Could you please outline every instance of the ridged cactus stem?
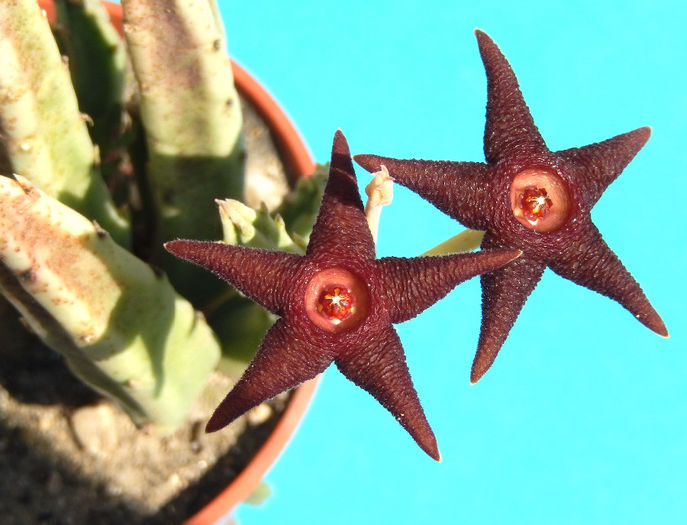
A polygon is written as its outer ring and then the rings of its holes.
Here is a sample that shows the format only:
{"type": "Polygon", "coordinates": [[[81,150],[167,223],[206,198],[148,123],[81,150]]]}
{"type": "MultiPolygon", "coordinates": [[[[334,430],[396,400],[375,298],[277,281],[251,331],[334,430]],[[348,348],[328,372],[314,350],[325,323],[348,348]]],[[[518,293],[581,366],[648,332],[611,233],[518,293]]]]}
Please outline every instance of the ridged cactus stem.
{"type": "Polygon", "coordinates": [[[218,361],[220,350],[213,332],[188,302],[177,295],[163,274],[156,274],[151,268],[114,242],[106,232],[81,215],[48,196],[22,177],[0,177],[0,290],[22,314],[33,330],[51,347],[62,354],[73,372],[86,382],[121,403],[139,424],[149,423],[161,431],[170,431],[183,421],[218,361]]]}
{"type": "Polygon", "coordinates": [[[225,37],[217,21],[215,9],[208,0],[123,0],[124,31],[140,93],[140,112],[147,139],[148,159],[148,173],[157,209],[158,223],[155,227],[153,260],[166,269],[175,287],[186,296],[194,300],[210,296],[218,289],[216,282],[198,269],[166,254],[162,248],[162,242],[173,238],[218,239],[223,235],[214,204],[216,198],[241,198],[243,191],[243,145],[241,135],[242,118],[238,96],[234,87],[230,61],[225,48],[225,37]]]}
{"type": "Polygon", "coordinates": [[[128,246],[130,242],[129,225],[118,214],[99,171],[99,158],[89,136],[85,121],[80,112],[67,67],[63,61],[46,19],[35,0],[0,1],[0,126],[5,148],[2,171],[19,173],[50,195],[99,223],[122,245],[128,246]]]}
{"type": "Polygon", "coordinates": [[[108,13],[100,0],[63,0],[56,3],[56,33],[59,42],[68,56],[69,68],[81,111],[89,116],[92,122],[91,135],[99,148],[101,157],[105,160],[113,147],[121,130],[126,74],[126,53],[122,39],[110,20],[108,13]]]}

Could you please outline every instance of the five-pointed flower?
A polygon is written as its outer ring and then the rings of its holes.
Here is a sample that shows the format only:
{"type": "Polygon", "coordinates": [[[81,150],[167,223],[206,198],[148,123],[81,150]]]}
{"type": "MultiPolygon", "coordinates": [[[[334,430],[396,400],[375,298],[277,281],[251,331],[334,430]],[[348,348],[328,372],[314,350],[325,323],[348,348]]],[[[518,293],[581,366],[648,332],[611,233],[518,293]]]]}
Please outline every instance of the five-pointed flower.
{"type": "Polygon", "coordinates": [[[476,382],[491,366],[528,297],[539,281],[546,267],[563,277],[607,296],[623,305],[641,322],[660,335],[667,336],[666,327],[637,283],[604,241],[591,220],[590,211],[608,185],[618,176],[649,138],[650,129],[645,127],[584,147],[552,152],[546,147],[520,91],[517,80],[509,64],[493,41],[478,29],[476,35],[487,76],[488,96],[484,146],[486,163],[413,160],[400,160],[372,155],[357,155],[353,158],[367,171],[374,171],[384,164],[395,181],[418,193],[437,207],[469,228],[486,231],[481,248],[519,248],[524,255],[512,264],[492,273],[482,275],[482,324],[478,347],[471,373],[471,382],[476,382]]]}
{"type": "Polygon", "coordinates": [[[499,268],[520,255],[520,250],[487,250],[477,253],[435,257],[401,258],[375,258],[375,247],[363,210],[347,143],[339,130],[334,138],[329,176],[321,207],[305,256],[233,246],[219,243],[179,240],[168,242],[165,247],[173,254],[211,270],[267,309],[281,317],[267,333],[255,357],[242,377],[218,407],[207,425],[207,431],[217,431],[254,406],[319,374],[333,362],[345,376],[374,396],[402,425],[425,452],[435,459],[440,459],[435,437],[427,421],[410,377],[401,343],[392,325],[412,318],[451,291],[457,284],[478,274],[499,268]]]}

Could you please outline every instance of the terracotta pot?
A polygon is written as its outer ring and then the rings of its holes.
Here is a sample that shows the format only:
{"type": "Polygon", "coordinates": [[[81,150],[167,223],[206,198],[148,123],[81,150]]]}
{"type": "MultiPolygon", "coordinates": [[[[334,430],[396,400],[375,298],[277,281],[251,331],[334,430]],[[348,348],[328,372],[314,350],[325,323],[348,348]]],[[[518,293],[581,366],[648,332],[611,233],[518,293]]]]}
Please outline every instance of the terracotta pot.
{"type": "MultiPolygon", "coordinates": [[[[273,431],[253,458],[236,478],[220,493],[201,510],[184,522],[187,525],[202,525],[211,524],[226,515],[239,503],[246,499],[257,487],[268,470],[285,447],[303,416],[314,393],[317,382],[317,379],[306,382],[296,389],[273,431]]],[[[235,83],[239,92],[255,109],[269,127],[286,165],[288,173],[293,177],[306,176],[314,171],[314,162],[305,144],[289,119],[269,93],[244,69],[232,60],[235,83]]],[[[118,30],[122,32],[122,12],[121,5],[110,2],[104,2],[113,23],[118,30]]],[[[38,0],[51,22],[54,20],[55,12],[53,0],[38,0]]]]}

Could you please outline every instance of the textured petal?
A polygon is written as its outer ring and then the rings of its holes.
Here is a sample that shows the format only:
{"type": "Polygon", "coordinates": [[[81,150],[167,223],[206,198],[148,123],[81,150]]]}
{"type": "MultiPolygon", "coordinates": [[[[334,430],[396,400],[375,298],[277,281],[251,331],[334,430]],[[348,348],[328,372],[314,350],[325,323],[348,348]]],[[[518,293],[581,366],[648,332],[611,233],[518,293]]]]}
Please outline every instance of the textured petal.
{"type": "Polygon", "coordinates": [[[401,343],[394,329],[390,326],[376,337],[368,341],[364,346],[353,348],[336,358],[336,365],[346,377],[375,397],[410,434],[420,447],[435,460],[440,461],[440,456],[434,434],[426,418],[413,384],[406,364],[405,357],[401,343]]]}
{"type": "Polygon", "coordinates": [[[319,215],[312,231],[307,251],[308,255],[324,252],[334,254],[343,250],[350,255],[368,258],[375,258],[375,245],[365,217],[347,142],[341,131],[337,131],[334,137],[328,182],[325,188],[319,215]]]}
{"type": "Polygon", "coordinates": [[[550,263],[550,268],[561,276],[574,282],[604,295],[616,301],[626,308],[642,323],[653,331],[662,336],[667,337],[668,333],[665,325],[659,315],[651,305],[639,285],[608,246],[594,226],[590,225],[590,233],[586,235],[582,242],[569,246],[564,253],[562,257],[550,263]]]}
{"type": "Polygon", "coordinates": [[[538,152],[547,151],[545,144],[534,122],[520,90],[517,79],[507,60],[489,36],[477,29],[475,33],[486,72],[488,97],[484,144],[485,157],[488,163],[496,163],[505,158],[523,152],[538,152]]]}
{"type": "Polygon", "coordinates": [[[176,240],[165,243],[165,248],[173,254],[207,269],[229,282],[250,298],[274,313],[281,315],[286,301],[285,295],[290,288],[290,284],[302,258],[297,255],[284,252],[269,251],[211,242],[187,240],[176,240]]]}
{"type": "Polygon", "coordinates": [[[206,432],[213,432],[222,428],[253,407],[318,375],[330,365],[333,359],[331,354],[298,339],[281,318],[267,333],[255,357],[239,381],[216,409],[206,427],[206,432]]]}
{"type": "Polygon", "coordinates": [[[387,301],[390,311],[392,323],[398,323],[411,319],[446,295],[458,284],[479,274],[492,271],[510,262],[522,253],[518,250],[487,250],[475,253],[459,254],[445,256],[404,258],[389,257],[378,260],[381,267],[381,287],[387,295],[387,301]]]}
{"type": "Polygon", "coordinates": [[[596,203],[604,191],[619,175],[649,139],[651,131],[650,127],[642,127],[627,133],[622,134],[601,142],[578,148],[573,148],[555,153],[566,160],[575,172],[577,181],[590,209],[596,203]]]}
{"type": "Polygon", "coordinates": [[[394,181],[419,194],[443,212],[449,215],[469,228],[481,230],[486,228],[484,204],[489,199],[488,170],[486,164],[473,162],[426,161],[422,160],[403,160],[366,154],[354,155],[354,160],[367,171],[374,172],[380,169],[381,165],[385,165],[394,181]]]}
{"type": "Polygon", "coordinates": [[[491,366],[506,339],[522,308],[527,299],[539,281],[545,269],[545,264],[526,259],[524,255],[502,269],[481,276],[482,290],[482,322],[477,351],[472,367],[470,381],[474,384],[482,377],[491,366]]]}

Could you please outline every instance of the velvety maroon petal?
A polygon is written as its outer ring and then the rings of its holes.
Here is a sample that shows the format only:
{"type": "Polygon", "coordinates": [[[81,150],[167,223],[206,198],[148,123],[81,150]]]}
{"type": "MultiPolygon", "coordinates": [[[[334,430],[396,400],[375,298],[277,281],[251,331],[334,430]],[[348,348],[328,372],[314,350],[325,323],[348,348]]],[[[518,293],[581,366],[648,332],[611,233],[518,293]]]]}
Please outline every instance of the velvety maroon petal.
{"type": "Polygon", "coordinates": [[[269,251],[204,241],[182,240],[174,240],[166,243],[165,248],[173,254],[207,269],[229,282],[250,298],[275,314],[282,315],[282,309],[286,303],[285,294],[287,294],[302,257],[284,252],[269,251]]]}
{"type": "Polygon", "coordinates": [[[216,409],[206,427],[206,432],[213,432],[222,428],[255,406],[316,376],[325,370],[332,363],[333,355],[296,338],[284,320],[280,319],[267,333],[255,357],[239,381],[216,409]]]}
{"type": "Polygon", "coordinates": [[[527,151],[533,153],[547,151],[544,141],[537,128],[521,93],[517,79],[507,60],[490,37],[480,30],[475,30],[481,56],[486,70],[488,95],[484,145],[485,158],[489,164],[494,164],[505,158],[527,151]]]}
{"type": "MultiPolygon", "coordinates": [[[[383,163],[396,181],[412,190],[467,227],[486,231],[482,248],[523,248],[524,256],[505,267],[482,276],[483,298],[483,323],[471,377],[472,382],[477,381],[492,364],[529,295],[538,282],[547,265],[566,278],[611,297],[627,308],[644,324],[661,335],[667,335],[665,325],[649,303],[639,286],[603,242],[590,221],[590,210],[608,185],[618,176],[649,138],[650,128],[640,128],[596,144],[553,153],[549,151],[534,122],[509,63],[491,38],[477,29],[476,35],[487,77],[488,96],[484,143],[487,164],[416,160],[399,160],[371,155],[356,155],[355,160],[368,171],[377,171],[383,163]],[[530,202],[512,202],[518,195],[514,183],[536,173],[544,186],[525,189],[554,203],[552,210],[543,210],[556,220],[547,230],[542,215],[542,227],[525,230],[517,223],[529,228],[517,213],[526,214],[530,202]],[[547,186],[549,173],[554,182],[558,173],[564,182],[547,186]],[[567,200],[560,201],[562,191],[567,200]]],[[[429,293],[437,293],[445,283],[427,290],[418,286],[421,279],[411,279],[405,290],[394,290],[395,284],[388,280],[386,286],[394,296],[394,321],[407,318],[431,301],[429,293]]],[[[392,268],[384,272],[395,275],[392,268]]]]}
{"type": "Polygon", "coordinates": [[[545,269],[545,264],[526,259],[524,255],[507,266],[481,277],[482,289],[482,322],[477,351],[473,363],[470,378],[471,383],[476,383],[487,371],[493,363],[527,299],[538,283],[545,269]]]}
{"type": "Polygon", "coordinates": [[[477,253],[457,254],[445,256],[405,258],[387,257],[379,260],[381,281],[381,287],[386,295],[392,323],[399,323],[409,320],[442,298],[458,284],[477,275],[495,270],[510,262],[522,253],[518,250],[486,250],[477,253]]]}
{"type": "Polygon", "coordinates": [[[486,229],[488,224],[485,218],[485,204],[490,198],[487,167],[484,163],[470,162],[428,161],[411,159],[403,160],[366,154],[354,155],[354,159],[361,167],[370,172],[380,171],[382,165],[386,166],[391,177],[400,184],[419,194],[443,212],[456,219],[469,228],[480,230],[486,229]]]}
{"type": "Polygon", "coordinates": [[[350,349],[335,358],[335,362],[340,371],[349,379],[375,397],[409,433],[421,448],[435,460],[440,461],[440,457],[435,436],[427,420],[414,387],[407,367],[401,342],[393,328],[390,326],[360,347],[350,349]]]}
{"type": "Polygon", "coordinates": [[[569,246],[562,257],[550,263],[550,268],[563,277],[613,299],[630,311],[639,321],[653,331],[662,336],[667,337],[668,333],[665,324],[650,303],[639,285],[623,265],[619,259],[603,240],[600,234],[594,226],[590,226],[591,230],[582,242],[569,246]]]}
{"type": "Polygon", "coordinates": [[[565,159],[575,172],[577,181],[590,209],[597,202],[603,192],[619,175],[649,139],[651,132],[650,127],[642,127],[627,133],[619,135],[601,142],[578,148],[574,148],[557,152],[556,155],[565,159]]]}
{"type": "Polygon", "coordinates": [[[364,210],[360,196],[347,142],[340,130],[334,136],[328,182],[324,191],[321,208],[312,232],[307,250],[307,255],[324,252],[335,256],[343,250],[349,255],[364,258],[375,258],[375,245],[364,214],[364,210]]]}

